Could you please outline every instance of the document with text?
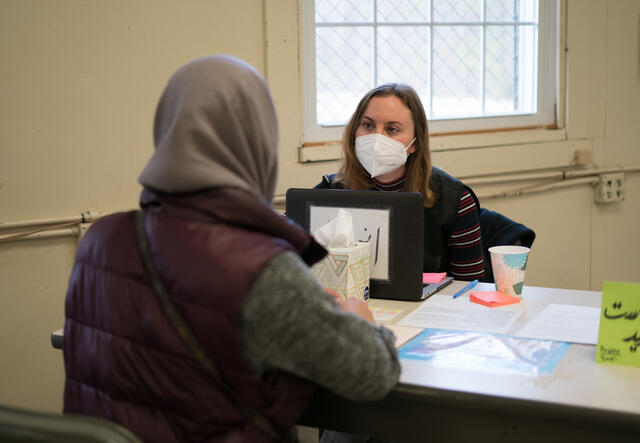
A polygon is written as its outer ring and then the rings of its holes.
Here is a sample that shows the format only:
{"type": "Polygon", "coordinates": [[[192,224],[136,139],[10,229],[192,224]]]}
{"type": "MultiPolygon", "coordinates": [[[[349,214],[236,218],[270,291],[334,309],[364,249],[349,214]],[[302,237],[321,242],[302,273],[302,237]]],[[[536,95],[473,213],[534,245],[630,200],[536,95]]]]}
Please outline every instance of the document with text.
{"type": "Polygon", "coordinates": [[[512,305],[495,308],[491,308],[471,302],[465,298],[454,299],[450,296],[442,295],[434,295],[398,323],[399,325],[423,328],[431,328],[500,333],[505,333],[522,313],[522,307],[518,305],[512,305]]]}
{"type": "Polygon", "coordinates": [[[591,344],[597,344],[600,316],[600,308],[584,306],[557,304],[550,304],[543,309],[539,314],[516,333],[515,336],[520,337],[543,339],[576,343],[591,344]]]}

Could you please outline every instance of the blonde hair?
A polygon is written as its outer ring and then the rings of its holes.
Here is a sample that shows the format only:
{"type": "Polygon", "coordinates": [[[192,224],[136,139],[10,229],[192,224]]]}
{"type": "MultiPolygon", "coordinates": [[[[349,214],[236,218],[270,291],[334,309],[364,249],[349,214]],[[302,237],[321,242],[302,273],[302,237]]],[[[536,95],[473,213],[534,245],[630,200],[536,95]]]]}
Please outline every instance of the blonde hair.
{"type": "Polygon", "coordinates": [[[396,83],[389,83],[377,87],[368,92],[361,100],[345,128],[342,143],[344,159],[338,173],[338,179],[343,182],[348,189],[361,190],[373,189],[374,185],[372,178],[360,163],[356,156],[355,149],[355,135],[363,115],[373,97],[397,96],[410,111],[413,119],[415,140],[413,144],[415,150],[407,159],[405,175],[404,191],[422,193],[424,197],[424,207],[431,207],[435,204],[437,196],[429,187],[432,166],[430,154],[428,125],[425,112],[419,97],[413,88],[409,85],[396,83]]]}

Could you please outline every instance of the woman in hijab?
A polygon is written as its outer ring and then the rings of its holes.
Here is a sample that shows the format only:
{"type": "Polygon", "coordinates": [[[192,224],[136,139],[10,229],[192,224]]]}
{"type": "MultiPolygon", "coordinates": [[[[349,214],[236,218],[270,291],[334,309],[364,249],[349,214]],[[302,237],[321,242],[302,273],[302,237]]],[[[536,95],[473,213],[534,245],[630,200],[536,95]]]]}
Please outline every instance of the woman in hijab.
{"type": "Polygon", "coordinates": [[[307,267],[327,254],[306,232],[271,209],[277,170],[277,122],[272,100],[264,79],[253,67],[232,56],[219,55],[197,59],[181,67],[170,79],[157,107],[154,125],[155,152],[138,179],[144,187],[140,200],[141,210],[103,216],[88,230],[79,247],[67,294],[64,351],[66,378],[64,397],[64,412],[105,417],[127,427],[146,442],[224,441],[255,442],[288,439],[296,419],[308,404],[317,385],[354,400],[373,400],[385,396],[397,382],[400,370],[392,332],[374,324],[365,304],[356,300],[337,303],[316,281],[307,267]],[[204,356],[196,353],[182,337],[187,328],[204,356]],[[212,361],[230,394],[217,381],[203,361],[212,361]],[[186,328],[177,328],[166,304],[173,305],[186,328]],[[247,411],[264,419],[279,437],[272,436],[247,411]],[[169,302],[163,302],[160,293],[167,295],[169,302]]]}

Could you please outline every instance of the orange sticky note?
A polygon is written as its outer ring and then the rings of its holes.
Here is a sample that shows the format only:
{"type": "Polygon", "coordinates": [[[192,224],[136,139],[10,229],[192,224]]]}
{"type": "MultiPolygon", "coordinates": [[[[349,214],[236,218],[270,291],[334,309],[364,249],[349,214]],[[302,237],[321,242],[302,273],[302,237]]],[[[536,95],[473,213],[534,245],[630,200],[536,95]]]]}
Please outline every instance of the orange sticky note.
{"type": "Polygon", "coordinates": [[[423,284],[427,284],[440,283],[446,276],[446,272],[441,272],[443,273],[423,273],[423,284]]]}
{"type": "Polygon", "coordinates": [[[474,291],[470,293],[470,301],[473,302],[491,307],[497,307],[511,304],[520,303],[520,298],[512,296],[496,291],[474,291]]]}

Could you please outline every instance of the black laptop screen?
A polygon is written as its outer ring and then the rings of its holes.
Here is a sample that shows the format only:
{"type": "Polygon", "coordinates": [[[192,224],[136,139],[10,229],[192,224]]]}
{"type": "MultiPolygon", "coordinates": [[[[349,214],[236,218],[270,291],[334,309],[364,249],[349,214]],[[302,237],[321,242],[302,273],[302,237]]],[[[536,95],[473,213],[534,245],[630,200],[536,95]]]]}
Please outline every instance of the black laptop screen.
{"type": "Polygon", "coordinates": [[[423,228],[423,198],[421,194],[404,192],[388,193],[372,191],[289,189],[286,195],[286,215],[313,233],[317,229],[335,217],[339,208],[349,210],[353,216],[355,240],[371,242],[370,262],[371,266],[371,297],[392,299],[419,300],[422,296],[423,228]]]}

